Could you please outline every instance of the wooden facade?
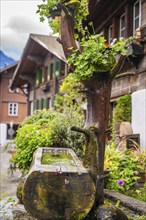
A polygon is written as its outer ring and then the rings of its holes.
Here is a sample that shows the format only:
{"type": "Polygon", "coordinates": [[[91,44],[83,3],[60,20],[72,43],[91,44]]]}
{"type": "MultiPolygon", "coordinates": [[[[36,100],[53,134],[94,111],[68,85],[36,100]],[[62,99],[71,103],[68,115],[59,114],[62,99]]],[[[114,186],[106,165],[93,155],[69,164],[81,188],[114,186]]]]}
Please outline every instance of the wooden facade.
{"type": "Polygon", "coordinates": [[[34,110],[47,108],[46,109],[53,107],[54,97],[56,93],[59,93],[59,87],[62,81],[67,73],[67,66],[66,61],[62,47],[58,42],[56,37],[40,35],[31,34],[26,45],[24,52],[16,70],[13,77],[12,88],[19,87],[21,88],[27,85],[28,107],[28,114],[31,115],[34,110]]]}
{"type": "Polygon", "coordinates": [[[101,0],[96,2],[96,7],[94,6],[93,0],[91,0],[90,6],[90,10],[93,9],[89,20],[92,19],[94,23],[96,33],[101,34],[104,36],[109,44],[115,39],[123,38],[127,38],[133,36],[137,39],[134,43],[135,49],[131,48],[131,50],[127,56],[125,61],[120,71],[118,76],[114,79],[112,90],[111,101],[114,101],[118,97],[127,93],[132,93],[138,90],[146,89],[146,0],[127,0],[111,1],[109,0],[105,1],[101,0]]]}
{"type": "Polygon", "coordinates": [[[20,89],[11,90],[10,86],[14,72],[18,63],[17,62],[0,70],[0,145],[2,145],[2,146],[12,139],[15,136],[18,125],[23,121],[27,114],[27,98],[20,89]]]}
{"type": "Polygon", "coordinates": [[[121,63],[121,70],[115,78],[112,84],[111,99],[111,114],[116,101],[119,97],[127,94],[131,94],[132,98],[132,125],[134,133],[140,134],[140,145],[142,149],[146,149],[146,0],[121,0],[117,1],[105,0],[107,1],[101,0],[93,1],[95,0],[90,0],[90,9],[91,13],[88,21],[93,20],[94,25],[96,33],[101,34],[107,39],[107,43],[111,44],[115,38],[127,38],[133,36],[135,39],[128,52],[123,63],[121,63]]]}

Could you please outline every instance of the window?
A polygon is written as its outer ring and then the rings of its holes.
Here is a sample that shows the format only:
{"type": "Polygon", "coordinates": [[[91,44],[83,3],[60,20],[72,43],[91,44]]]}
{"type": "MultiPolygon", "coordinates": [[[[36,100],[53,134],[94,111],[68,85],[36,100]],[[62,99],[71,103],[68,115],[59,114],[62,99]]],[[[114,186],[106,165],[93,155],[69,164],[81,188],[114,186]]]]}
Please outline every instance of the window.
{"type": "Polygon", "coordinates": [[[55,62],[53,67],[53,71],[54,77],[55,78],[60,76],[60,61],[59,60],[55,62]]]}
{"type": "Polygon", "coordinates": [[[40,72],[41,71],[37,70],[36,75],[36,86],[38,86],[40,82],[40,72]]]}
{"type": "Polygon", "coordinates": [[[51,67],[52,66],[48,65],[47,72],[47,80],[48,82],[51,78],[51,71],[50,73],[51,69],[51,67]]]}
{"type": "Polygon", "coordinates": [[[48,105],[47,107],[47,98],[45,99],[43,99],[43,109],[47,109],[48,105]]]}
{"type": "Polygon", "coordinates": [[[61,74],[60,72],[61,76],[65,76],[65,62],[61,61],[61,72],[60,70],[61,74]]]}
{"type": "Polygon", "coordinates": [[[43,67],[41,68],[42,74],[41,78],[42,77],[41,83],[44,83],[45,79],[45,68],[43,67]]]}
{"type": "Polygon", "coordinates": [[[54,104],[54,97],[52,96],[51,95],[50,100],[49,107],[52,108],[53,108],[54,104]]]}
{"type": "Polygon", "coordinates": [[[9,103],[8,106],[8,115],[11,116],[17,116],[18,114],[18,103],[9,103]]]}
{"type": "Polygon", "coordinates": [[[120,38],[125,38],[125,14],[123,14],[120,18],[120,38]]]}
{"type": "Polygon", "coordinates": [[[32,108],[34,112],[37,108],[37,101],[35,99],[33,102],[33,108],[32,108]]]}
{"type": "Polygon", "coordinates": [[[40,99],[38,103],[38,109],[41,110],[43,109],[43,99],[40,99]]]}
{"type": "Polygon", "coordinates": [[[47,107],[48,109],[53,108],[54,104],[54,97],[52,96],[48,98],[47,101],[47,107]]]}
{"type": "Polygon", "coordinates": [[[112,34],[113,30],[113,26],[111,25],[108,30],[108,43],[111,44],[113,39],[113,32],[112,34]]]}
{"type": "Polygon", "coordinates": [[[135,2],[133,10],[134,10],[134,11],[133,15],[134,13],[133,24],[133,35],[135,35],[135,31],[139,26],[140,28],[141,20],[141,1],[136,1],[138,2],[135,2]]]}
{"type": "Polygon", "coordinates": [[[54,79],[53,78],[53,62],[50,67],[50,80],[54,79]]]}

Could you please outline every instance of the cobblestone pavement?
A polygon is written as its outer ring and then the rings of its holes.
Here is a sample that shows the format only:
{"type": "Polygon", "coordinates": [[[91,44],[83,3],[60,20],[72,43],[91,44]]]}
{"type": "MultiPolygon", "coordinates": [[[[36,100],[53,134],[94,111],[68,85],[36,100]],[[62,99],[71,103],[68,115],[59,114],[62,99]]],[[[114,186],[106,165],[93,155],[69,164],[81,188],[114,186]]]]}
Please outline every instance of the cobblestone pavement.
{"type": "Polygon", "coordinates": [[[15,199],[15,201],[17,201],[16,194],[17,185],[19,180],[21,176],[21,172],[17,171],[12,174],[9,170],[9,161],[11,157],[11,154],[5,151],[4,152],[2,148],[0,148],[0,218],[1,220],[5,220],[12,219],[12,216],[11,209],[15,199]]]}

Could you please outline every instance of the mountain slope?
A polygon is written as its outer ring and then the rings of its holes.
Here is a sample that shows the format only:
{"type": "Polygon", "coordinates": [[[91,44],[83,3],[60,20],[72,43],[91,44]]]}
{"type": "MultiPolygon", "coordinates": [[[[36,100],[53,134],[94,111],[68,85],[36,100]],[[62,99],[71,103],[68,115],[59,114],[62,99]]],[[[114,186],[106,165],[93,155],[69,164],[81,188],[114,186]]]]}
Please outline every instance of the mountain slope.
{"type": "Polygon", "coordinates": [[[15,62],[13,59],[7,56],[0,50],[0,69],[1,69],[15,62]]]}

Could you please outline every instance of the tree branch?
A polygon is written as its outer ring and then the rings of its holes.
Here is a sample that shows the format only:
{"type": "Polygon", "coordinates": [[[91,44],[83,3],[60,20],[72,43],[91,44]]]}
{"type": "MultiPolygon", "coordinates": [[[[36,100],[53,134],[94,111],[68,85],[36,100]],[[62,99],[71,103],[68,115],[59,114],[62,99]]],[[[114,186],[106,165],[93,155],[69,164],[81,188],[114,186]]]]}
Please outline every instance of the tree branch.
{"type": "Polygon", "coordinates": [[[110,73],[111,73],[112,78],[114,78],[121,70],[125,61],[126,58],[127,57],[121,54],[119,58],[117,63],[111,71],[110,73]]]}
{"type": "Polygon", "coordinates": [[[72,126],[71,129],[73,131],[79,132],[84,134],[84,135],[89,137],[90,136],[89,132],[85,129],[77,128],[79,127],[72,126]]]}
{"type": "Polygon", "coordinates": [[[61,37],[64,53],[67,59],[68,57],[68,56],[72,54],[72,50],[78,49],[75,39],[74,34],[73,24],[73,20],[72,20],[71,16],[66,15],[63,9],[61,12],[61,27],[60,29],[61,33],[61,37]]]}

